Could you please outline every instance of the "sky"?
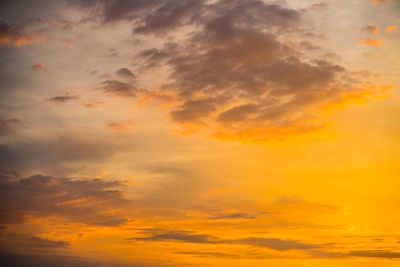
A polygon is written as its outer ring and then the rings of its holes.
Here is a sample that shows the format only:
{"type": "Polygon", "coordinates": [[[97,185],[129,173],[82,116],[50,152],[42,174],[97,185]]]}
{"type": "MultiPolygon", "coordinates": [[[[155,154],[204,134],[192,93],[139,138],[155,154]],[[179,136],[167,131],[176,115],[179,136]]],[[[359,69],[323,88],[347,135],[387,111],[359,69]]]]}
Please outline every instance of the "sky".
{"type": "Polygon", "coordinates": [[[298,267],[400,267],[400,157],[400,93],[400,2],[396,0],[99,0],[42,1],[0,0],[0,259],[9,266],[40,267],[107,267],[251,266],[298,267]]]}

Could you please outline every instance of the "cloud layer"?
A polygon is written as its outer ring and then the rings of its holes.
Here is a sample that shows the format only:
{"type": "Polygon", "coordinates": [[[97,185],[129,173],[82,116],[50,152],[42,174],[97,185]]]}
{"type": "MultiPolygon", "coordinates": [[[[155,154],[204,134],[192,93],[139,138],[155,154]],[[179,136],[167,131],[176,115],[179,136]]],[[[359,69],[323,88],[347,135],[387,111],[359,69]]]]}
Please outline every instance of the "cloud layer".
{"type": "Polygon", "coordinates": [[[0,177],[1,204],[0,211],[0,223],[7,224],[22,223],[37,218],[60,219],[69,221],[102,226],[115,226],[126,222],[126,218],[121,213],[121,208],[125,206],[128,202],[123,196],[122,192],[113,189],[121,184],[117,182],[98,180],[100,179],[84,180],[77,180],[38,175],[25,178],[20,178],[15,172],[2,173],[0,177]]]}

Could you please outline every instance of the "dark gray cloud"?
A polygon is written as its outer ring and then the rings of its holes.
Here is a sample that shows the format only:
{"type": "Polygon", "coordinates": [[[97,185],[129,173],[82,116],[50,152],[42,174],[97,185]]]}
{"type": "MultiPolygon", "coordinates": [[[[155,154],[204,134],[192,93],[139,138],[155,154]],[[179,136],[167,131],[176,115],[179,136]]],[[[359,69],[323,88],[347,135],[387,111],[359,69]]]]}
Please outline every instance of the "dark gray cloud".
{"type": "Polygon", "coordinates": [[[129,238],[128,241],[140,241],[155,242],[159,241],[164,242],[176,242],[191,243],[214,244],[234,244],[247,245],[267,248],[278,251],[295,250],[310,250],[320,248],[320,246],[318,245],[304,243],[296,240],[289,240],[274,238],[267,238],[251,237],[240,239],[223,239],[210,235],[198,234],[192,231],[180,230],[152,229],[142,229],[139,234],[143,236],[129,238]]]}
{"type": "Polygon", "coordinates": [[[19,177],[15,172],[3,172],[0,176],[0,221],[4,224],[13,224],[26,222],[30,216],[41,218],[60,218],[67,221],[84,223],[93,225],[110,226],[120,225],[128,220],[118,211],[129,203],[124,197],[122,192],[114,189],[122,185],[120,182],[95,179],[87,179],[83,180],[37,175],[24,178],[19,177]],[[110,210],[115,210],[115,212],[106,214],[110,210]]]}
{"type": "Polygon", "coordinates": [[[197,14],[204,4],[204,1],[195,0],[177,1],[155,0],[143,0],[121,1],[106,0],[102,1],[70,1],[71,6],[87,12],[88,10],[91,14],[90,18],[105,24],[114,23],[120,21],[131,21],[134,28],[134,32],[139,33],[164,33],[167,31],[194,21],[197,14]]]}
{"type": "Polygon", "coordinates": [[[129,263],[124,263],[117,260],[111,262],[107,262],[91,259],[83,258],[75,256],[71,256],[58,253],[51,253],[53,254],[45,253],[39,254],[27,253],[17,252],[19,253],[11,252],[0,252],[0,260],[4,266],[23,267],[69,267],[73,266],[78,267],[107,267],[111,266],[122,267],[151,267],[168,266],[168,264],[158,263],[160,262],[137,261],[133,261],[129,263]]]}
{"type": "Polygon", "coordinates": [[[135,237],[127,239],[129,241],[159,241],[172,242],[195,243],[216,243],[218,239],[212,236],[193,233],[195,232],[180,230],[176,230],[154,229],[145,229],[141,232],[146,236],[142,237],[135,237]]]}
{"type": "Polygon", "coordinates": [[[52,251],[58,250],[64,250],[70,248],[70,243],[65,241],[59,240],[54,240],[46,239],[34,236],[12,233],[6,232],[8,231],[3,231],[0,236],[0,251],[23,251],[26,253],[36,253],[52,251]]]}
{"type": "Polygon", "coordinates": [[[2,44],[7,44],[11,41],[12,41],[11,39],[16,37],[18,35],[18,31],[16,25],[11,25],[4,21],[0,21],[0,39],[2,44]]]}
{"type": "Polygon", "coordinates": [[[64,95],[62,96],[57,96],[51,97],[47,100],[54,103],[65,103],[75,100],[79,99],[79,97],[78,96],[64,95]]]}
{"type": "Polygon", "coordinates": [[[124,67],[125,68],[119,68],[121,69],[117,70],[116,74],[122,78],[129,79],[131,79],[135,77],[135,76],[128,68],[124,67]]]}
{"type": "Polygon", "coordinates": [[[121,97],[135,97],[138,90],[136,86],[130,83],[123,82],[116,80],[106,80],[102,82],[102,86],[100,89],[109,94],[121,97]]]}

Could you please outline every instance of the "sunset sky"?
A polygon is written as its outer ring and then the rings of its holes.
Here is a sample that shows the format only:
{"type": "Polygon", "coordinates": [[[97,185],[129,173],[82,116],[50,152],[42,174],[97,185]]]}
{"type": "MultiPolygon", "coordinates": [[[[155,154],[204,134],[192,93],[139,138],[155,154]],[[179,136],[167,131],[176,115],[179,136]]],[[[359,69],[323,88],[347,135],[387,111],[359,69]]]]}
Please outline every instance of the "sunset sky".
{"type": "Polygon", "coordinates": [[[400,265],[400,0],[102,0],[40,1],[0,0],[0,260],[10,267],[130,267],[396,267],[400,265]]]}

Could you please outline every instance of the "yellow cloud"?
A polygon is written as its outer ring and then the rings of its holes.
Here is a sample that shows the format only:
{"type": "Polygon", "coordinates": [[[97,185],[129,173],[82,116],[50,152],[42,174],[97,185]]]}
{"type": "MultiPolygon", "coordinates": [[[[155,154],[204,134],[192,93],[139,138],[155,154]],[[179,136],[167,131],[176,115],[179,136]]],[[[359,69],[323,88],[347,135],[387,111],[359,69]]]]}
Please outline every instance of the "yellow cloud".
{"type": "Polygon", "coordinates": [[[388,26],[387,26],[385,30],[387,31],[385,32],[393,32],[397,30],[398,26],[396,25],[390,25],[388,26]]]}

